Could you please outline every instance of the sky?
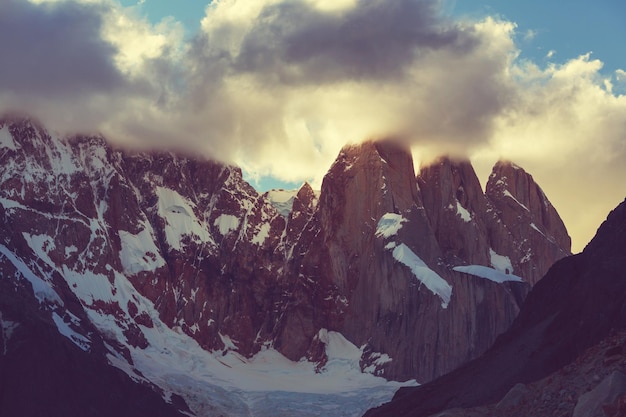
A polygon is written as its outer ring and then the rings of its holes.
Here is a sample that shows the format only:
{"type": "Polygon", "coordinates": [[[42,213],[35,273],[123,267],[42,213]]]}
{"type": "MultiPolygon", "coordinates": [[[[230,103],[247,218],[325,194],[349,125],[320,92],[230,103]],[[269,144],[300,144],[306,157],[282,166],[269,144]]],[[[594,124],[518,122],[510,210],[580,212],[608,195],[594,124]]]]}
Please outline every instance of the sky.
{"type": "Polygon", "coordinates": [[[305,179],[317,187],[343,145],[396,134],[410,140],[417,165],[443,153],[471,159],[484,185],[493,164],[500,158],[513,160],[532,174],[560,213],[572,237],[574,252],[583,249],[607,214],[626,197],[626,55],[621,44],[626,37],[626,5],[620,0],[579,1],[371,0],[216,0],[209,4],[206,0],[0,0],[0,38],[11,42],[0,42],[0,112],[25,111],[61,133],[99,132],[118,144],[140,148],[176,148],[241,166],[246,178],[260,190],[273,186],[296,187],[305,179]]]}

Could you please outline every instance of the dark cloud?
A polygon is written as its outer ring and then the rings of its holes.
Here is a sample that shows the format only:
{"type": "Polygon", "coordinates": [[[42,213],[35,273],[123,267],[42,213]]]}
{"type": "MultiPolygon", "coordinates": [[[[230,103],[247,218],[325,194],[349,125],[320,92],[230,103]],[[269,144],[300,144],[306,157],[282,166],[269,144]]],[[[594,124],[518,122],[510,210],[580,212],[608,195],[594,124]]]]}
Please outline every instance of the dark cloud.
{"type": "Polygon", "coordinates": [[[244,39],[234,68],[240,71],[266,74],[269,79],[288,84],[370,80],[386,80],[399,77],[421,55],[429,51],[447,48],[459,53],[469,52],[478,43],[471,33],[440,17],[437,2],[432,0],[366,0],[353,7],[341,12],[327,12],[305,2],[285,2],[266,6],[244,39]]]}
{"type": "Polygon", "coordinates": [[[0,55],[2,62],[0,66],[0,92],[51,98],[77,95],[101,91],[109,91],[123,85],[125,80],[114,65],[115,48],[101,38],[102,6],[87,5],[69,1],[58,3],[37,5],[21,0],[1,0],[0,5],[0,55]]]}

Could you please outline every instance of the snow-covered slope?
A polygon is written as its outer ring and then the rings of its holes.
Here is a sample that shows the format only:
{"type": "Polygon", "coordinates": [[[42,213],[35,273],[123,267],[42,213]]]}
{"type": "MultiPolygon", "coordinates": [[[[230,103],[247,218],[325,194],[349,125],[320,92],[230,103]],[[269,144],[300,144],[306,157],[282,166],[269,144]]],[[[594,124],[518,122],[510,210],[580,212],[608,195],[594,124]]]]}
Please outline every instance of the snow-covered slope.
{"type": "Polygon", "coordinates": [[[292,209],[294,199],[298,191],[298,189],[294,190],[274,189],[266,192],[267,197],[271,203],[279,212],[283,217],[288,217],[292,209]]]}

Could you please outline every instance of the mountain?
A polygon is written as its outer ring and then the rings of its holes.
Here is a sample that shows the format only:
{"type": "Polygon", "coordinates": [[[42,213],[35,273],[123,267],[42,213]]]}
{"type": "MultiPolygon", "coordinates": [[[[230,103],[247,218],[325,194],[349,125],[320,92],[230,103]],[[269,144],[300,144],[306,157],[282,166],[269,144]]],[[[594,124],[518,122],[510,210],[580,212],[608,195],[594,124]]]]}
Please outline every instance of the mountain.
{"type": "MultiPolygon", "coordinates": [[[[603,350],[598,346],[603,342],[607,353],[605,339],[614,332],[626,329],[626,210],[625,200],[611,213],[582,253],[558,261],[528,295],[518,316],[510,327],[483,356],[428,384],[415,388],[402,388],[391,402],[367,413],[367,417],[388,416],[431,416],[445,409],[474,407],[498,402],[517,384],[528,384],[546,377],[570,364],[566,371],[560,371],[559,375],[571,373],[577,368],[572,363],[588,349],[603,350]]],[[[618,341],[617,347],[605,356],[620,355],[621,348],[618,341]]],[[[597,364],[594,372],[599,372],[597,364]]],[[[585,361],[580,359],[578,365],[585,361]]]]}
{"type": "Polygon", "coordinates": [[[5,246],[0,246],[2,278],[0,286],[0,416],[63,416],[78,415],[101,416],[125,415],[148,416],[183,416],[188,409],[183,400],[176,395],[172,396],[169,403],[161,397],[163,393],[157,386],[147,383],[138,383],[123,371],[109,365],[108,352],[104,340],[98,335],[98,331],[76,307],[78,300],[68,297],[61,299],[58,292],[53,292],[28,272],[28,267],[10,253],[5,246]],[[27,284],[6,279],[20,274],[27,280],[32,279],[33,286],[40,285],[36,300],[27,284]]]}
{"type": "Polygon", "coordinates": [[[559,217],[543,194],[531,201],[523,192],[540,190],[529,175],[518,167],[503,171],[500,167],[514,167],[512,163],[498,163],[489,181],[506,185],[507,177],[526,186],[485,195],[469,162],[444,158],[421,170],[420,176],[416,179],[410,151],[398,142],[386,140],[345,147],[324,179],[316,211],[308,214],[308,226],[294,246],[294,254],[288,261],[288,275],[304,277],[295,288],[290,313],[282,320],[276,346],[284,346],[283,339],[290,340],[287,356],[295,360],[303,356],[324,360],[315,355],[315,337],[319,327],[338,331],[359,346],[365,346],[362,366],[386,377],[427,381],[452,369],[483,352],[512,321],[527,290],[548,269],[544,259],[558,259],[569,254],[569,238],[558,240],[552,236],[568,236],[562,222],[548,222],[534,215],[512,214],[508,204],[517,196],[535,212],[547,212],[551,219],[559,217]]]}
{"type": "MultiPolygon", "coordinates": [[[[444,158],[425,168],[416,178],[409,148],[392,139],[345,146],[325,177],[319,194],[306,183],[295,193],[259,193],[243,180],[239,168],[191,156],[167,152],[137,152],[115,149],[100,136],[59,138],[28,118],[0,118],[0,270],[4,286],[19,290],[38,325],[28,325],[8,292],[1,307],[5,353],[17,342],[36,346],[37,339],[27,335],[41,330],[62,347],[40,366],[60,366],[54,355],[66,355],[71,364],[87,361],[92,368],[126,382],[125,392],[155,392],[165,400],[164,412],[218,413],[227,409],[231,415],[245,415],[268,400],[266,392],[290,392],[294,406],[301,404],[304,389],[277,379],[257,385],[258,375],[274,375],[264,367],[279,363],[285,373],[311,371],[310,393],[327,395],[329,387],[351,386],[347,374],[377,402],[397,387],[383,379],[428,381],[481,354],[516,317],[522,299],[553,262],[569,254],[569,236],[553,207],[529,174],[508,161],[496,164],[484,194],[470,163],[444,158]],[[343,380],[329,379],[333,369],[342,369],[343,380]],[[371,393],[376,386],[382,394],[371,393]]],[[[88,391],[94,372],[78,373],[66,381],[88,391]]],[[[339,408],[350,398],[342,394],[334,397],[339,408]]],[[[3,387],[14,375],[2,372],[3,387]]],[[[37,352],[23,350],[23,362],[37,352]]]]}

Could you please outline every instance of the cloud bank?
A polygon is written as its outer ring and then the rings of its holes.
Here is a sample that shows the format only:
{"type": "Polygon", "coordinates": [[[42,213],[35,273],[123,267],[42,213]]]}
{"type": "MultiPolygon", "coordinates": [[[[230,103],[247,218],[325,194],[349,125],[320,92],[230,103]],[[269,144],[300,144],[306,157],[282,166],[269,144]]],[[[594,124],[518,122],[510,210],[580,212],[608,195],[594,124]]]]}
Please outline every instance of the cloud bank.
{"type": "Polygon", "coordinates": [[[11,39],[0,44],[0,111],[19,110],[32,113],[59,131],[100,131],[114,141],[128,145],[182,147],[237,165],[254,175],[271,175],[287,181],[313,180],[318,183],[343,144],[398,133],[412,141],[416,153],[424,160],[443,152],[472,157],[484,179],[496,158],[514,159],[536,177],[563,216],[578,249],[587,242],[607,212],[626,196],[626,105],[624,71],[603,75],[601,61],[586,55],[561,63],[538,64],[520,59],[515,23],[489,17],[479,21],[455,20],[444,14],[440,0],[217,0],[208,5],[198,34],[186,39],[182,25],[171,18],[153,26],[134,8],[124,8],[116,0],[4,0],[0,5],[0,39],[11,39]]]}

